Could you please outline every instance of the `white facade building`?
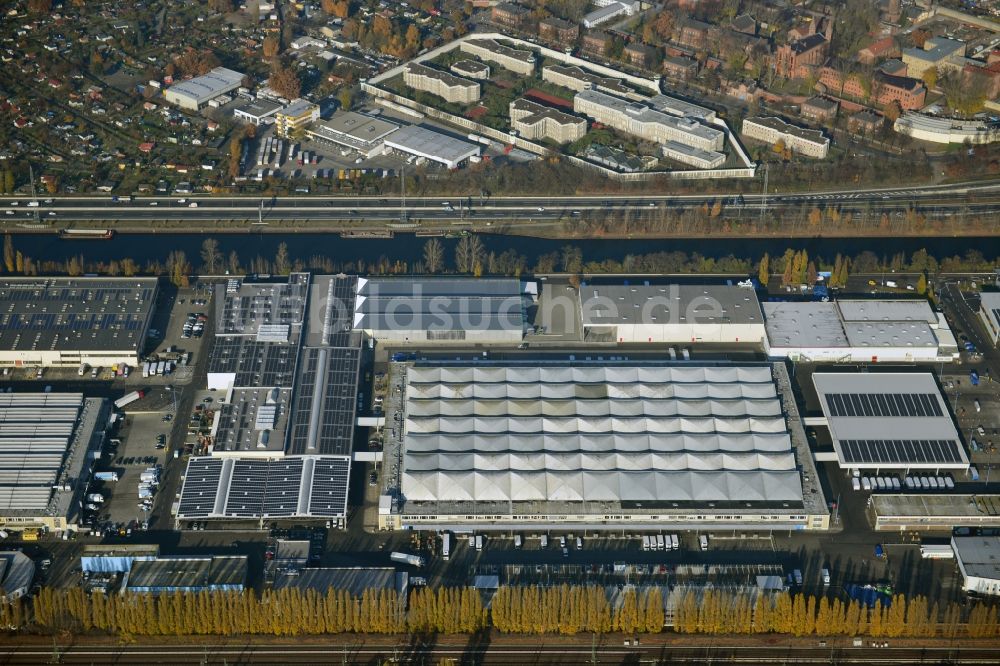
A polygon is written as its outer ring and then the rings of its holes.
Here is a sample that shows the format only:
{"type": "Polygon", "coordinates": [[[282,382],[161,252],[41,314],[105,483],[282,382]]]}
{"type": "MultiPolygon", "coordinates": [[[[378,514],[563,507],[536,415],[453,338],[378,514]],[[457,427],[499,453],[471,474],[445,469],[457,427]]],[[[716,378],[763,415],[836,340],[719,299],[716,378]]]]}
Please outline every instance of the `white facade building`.
{"type": "Polygon", "coordinates": [[[948,407],[932,373],[839,373],[814,373],[812,378],[840,467],[845,469],[963,471],[969,469],[969,460],[951,417],[948,407]]]}
{"type": "Polygon", "coordinates": [[[763,344],[766,336],[763,315],[755,290],[733,286],[722,286],[669,284],[665,285],[586,285],[580,287],[581,315],[585,340],[604,340],[622,343],[684,343],[705,342],[763,344]]]}
{"type": "Polygon", "coordinates": [[[984,121],[974,120],[970,121],[946,118],[938,118],[924,115],[914,112],[906,112],[894,122],[894,128],[896,132],[918,139],[930,142],[943,144],[958,143],[986,144],[1000,140],[1000,128],[995,124],[989,124],[984,121]]]}
{"type": "Polygon", "coordinates": [[[206,106],[210,100],[239,88],[244,77],[242,73],[222,67],[217,67],[204,75],[183,81],[172,86],[163,92],[166,101],[188,110],[196,111],[206,106]]]}
{"type": "Polygon", "coordinates": [[[388,479],[391,487],[398,479],[400,500],[380,522],[416,529],[537,529],[575,525],[592,529],[651,529],[670,524],[697,530],[709,524],[728,529],[827,529],[830,520],[821,489],[808,481],[815,473],[800,420],[784,413],[786,377],[784,366],[673,367],[666,365],[567,365],[414,366],[406,369],[402,420],[404,424],[400,470],[388,479]]]}
{"type": "Polygon", "coordinates": [[[1000,536],[973,536],[961,537],[953,536],[951,542],[958,567],[963,579],[963,588],[966,592],[984,595],[1000,595],[1000,536]]]}
{"type": "Polygon", "coordinates": [[[991,338],[994,345],[1000,344],[1000,292],[983,292],[980,296],[980,307],[979,314],[991,338]]]}
{"type": "Polygon", "coordinates": [[[771,359],[786,358],[796,361],[823,362],[929,362],[952,359],[957,350],[952,333],[945,322],[938,318],[925,300],[877,300],[865,301],[843,300],[832,302],[769,302],[763,304],[767,332],[765,349],[771,359]]]}

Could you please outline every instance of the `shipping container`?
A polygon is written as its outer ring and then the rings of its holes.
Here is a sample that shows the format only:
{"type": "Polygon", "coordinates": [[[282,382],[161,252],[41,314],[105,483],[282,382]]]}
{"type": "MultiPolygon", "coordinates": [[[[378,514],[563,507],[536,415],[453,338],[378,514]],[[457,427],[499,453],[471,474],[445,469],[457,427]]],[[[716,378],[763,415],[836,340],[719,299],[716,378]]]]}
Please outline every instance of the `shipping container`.
{"type": "Polygon", "coordinates": [[[144,395],[144,391],[134,391],[123,396],[114,402],[115,407],[118,409],[122,409],[129,404],[141,399],[144,395]]]}
{"type": "Polygon", "coordinates": [[[450,558],[451,534],[448,532],[442,532],[442,559],[447,562],[450,558]]]}
{"type": "Polygon", "coordinates": [[[425,562],[424,558],[419,556],[400,552],[392,552],[390,558],[392,561],[407,564],[418,567],[424,566],[425,562]]]}

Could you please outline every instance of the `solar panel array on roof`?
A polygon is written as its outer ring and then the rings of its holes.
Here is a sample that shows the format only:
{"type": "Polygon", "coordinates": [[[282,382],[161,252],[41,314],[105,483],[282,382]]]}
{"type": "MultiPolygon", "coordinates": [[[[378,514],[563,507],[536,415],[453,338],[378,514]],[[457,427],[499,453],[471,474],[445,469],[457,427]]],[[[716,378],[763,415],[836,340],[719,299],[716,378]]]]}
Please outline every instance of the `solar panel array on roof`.
{"type": "Polygon", "coordinates": [[[270,461],[239,458],[234,461],[225,508],[226,516],[252,518],[260,516],[267,488],[270,461]]]}
{"type": "Polygon", "coordinates": [[[271,517],[289,517],[299,513],[298,508],[300,488],[302,482],[303,458],[287,458],[282,460],[273,461],[268,465],[267,487],[263,503],[263,513],[271,517]]]}
{"type": "Polygon", "coordinates": [[[902,461],[912,461],[916,463],[957,463],[963,460],[959,442],[952,440],[842,440],[841,445],[845,461],[849,463],[896,463],[902,461]]]}
{"type": "Polygon", "coordinates": [[[242,282],[237,290],[232,290],[229,285],[225,286],[219,285],[222,306],[217,327],[218,334],[245,334],[256,335],[261,325],[275,325],[282,324],[290,326],[303,323],[309,283],[309,274],[291,274],[286,283],[260,283],[242,282]]]}
{"type": "Polygon", "coordinates": [[[348,480],[350,468],[350,457],[341,458],[321,458],[316,460],[313,472],[311,491],[309,499],[309,513],[313,515],[331,517],[344,515],[347,499],[348,480]]]}
{"type": "Polygon", "coordinates": [[[340,517],[345,515],[350,461],[348,456],[296,456],[275,460],[244,458],[224,458],[196,457],[189,460],[177,513],[178,518],[184,520],[208,518],[258,519],[264,517],[283,518],[340,517]]]}
{"type": "Polygon", "coordinates": [[[178,514],[190,518],[202,518],[214,514],[216,497],[220,485],[223,466],[223,460],[209,457],[192,457],[189,462],[184,480],[183,491],[179,505],[178,514]]]}
{"type": "Polygon", "coordinates": [[[155,278],[5,278],[0,284],[0,349],[11,351],[39,350],[78,351],[116,351],[135,352],[145,341],[146,328],[154,305],[157,282],[155,278]]]}
{"type": "Polygon", "coordinates": [[[322,455],[347,455],[351,450],[356,405],[360,352],[357,348],[309,348],[303,349],[287,452],[293,455],[317,454],[322,455]]]}
{"type": "Polygon", "coordinates": [[[943,413],[936,394],[917,393],[881,394],[855,393],[851,394],[834,393],[825,395],[830,416],[840,417],[846,416],[883,417],[941,417],[943,413]]]}
{"type": "Polygon", "coordinates": [[[221,336],[216,338],[209,362],[208,373],[235,373],[234,387],[287,386],[292,386],[297,349],[296,345],[267,342],[262,342],[243,336],[221,336]]]}
{"type": "Polygon", "coordinates": [[[915,468],[960,470],[968,468],[969,461],[935,379],[930,373],[816,373],[812,376],[820,404],[826,417],[839,464],[853,468],[887,468],[906,469],[915,468]]]}

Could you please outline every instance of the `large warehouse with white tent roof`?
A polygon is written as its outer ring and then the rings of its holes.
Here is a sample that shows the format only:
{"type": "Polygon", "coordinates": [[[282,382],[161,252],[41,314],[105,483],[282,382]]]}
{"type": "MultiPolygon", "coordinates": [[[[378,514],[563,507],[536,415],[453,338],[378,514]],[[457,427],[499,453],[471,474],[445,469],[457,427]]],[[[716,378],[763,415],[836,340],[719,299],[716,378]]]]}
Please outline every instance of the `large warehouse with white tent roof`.
{"type": "Polygon", "coordinates": [[[762,522],[776,529],[824,529],[829,523],[821,489],[803,480],[816,477],[800,420],[782,407],[794,403],[783,366],[584,365],[568,363],[521,365],[513,362],[501,365],[417,364],[406,371],[402,451],[394,516],[383,517],[385,527],[507,529],[513,527],[578,524],[595,529],[616,529],[630,523],[638,529],[665,525],[759,530],[762,522]]]}

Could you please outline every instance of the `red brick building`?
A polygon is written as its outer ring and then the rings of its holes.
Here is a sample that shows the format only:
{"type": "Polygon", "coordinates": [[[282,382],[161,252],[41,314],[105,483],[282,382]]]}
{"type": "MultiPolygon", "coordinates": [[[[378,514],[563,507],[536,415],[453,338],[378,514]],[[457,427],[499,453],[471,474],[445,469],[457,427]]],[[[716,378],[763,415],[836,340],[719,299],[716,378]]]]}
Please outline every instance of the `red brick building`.
{"type": "Polygon", "coordinates": [[[501,2],[493,7],[491,11],[491,18],[494,23],[516,29],[521,29],[530,13],[528,9],[517,4],[506,2],[501,2]]]}
{"type": "Polygon", "coordinates": [[[645,44],[637,43],[632,43],[625,47],[623,54],[630,64],[635,67],[644,69],[649,68],[656,63],[656,49],[645,44]]]}
{"type": "Polygon", "coordinates": [[[791,43],[780,46],[775,53],[775,70],[778,75],[787,78],[797,79],[809,76],[810,71],[820,65],[826,60],[829,43],[824,35],[816,33],[791,43]]]}
{"type": "Polygon", "coordinates": [[[882,107],[894,101],[898,102],[902,110],[915,110],[923,107],[926,95],[926,89],[921,80],[909,77],[893,76],[880,71],[875,73],[871,83],[870,96],[866,91],[863,74],[849,74],[845,77],[838,71],[830,67],[823,67],[820,71],[819,81],[825,86],[830,94],[861,100],[865,100],[882,107]]]}
{"type": "Polygon", "coordinates": [[[874,64],[879,61],[888,58],[900,58],[901,52],[894,38],[890,36],[874,42],[863,48],[858,51],[858,61],[864,64],[874,64]]]}
{"type": "Polygon", "coordinates": [[[601,56],[605,56],[609,50],[612,40],[608,33],[601,31],[593,31],[584,35],[582,41],[582,49],[589,53],[601,56]]]}
{"type": "Polygon", "coordinates": [[[545,40],[558,43],[564,46],[568,46],[574,43],[577,39],[579,35],[579,26],[575,23],[556,17],[549,17],[539,22],[539,37],[545,40]]]}

